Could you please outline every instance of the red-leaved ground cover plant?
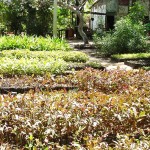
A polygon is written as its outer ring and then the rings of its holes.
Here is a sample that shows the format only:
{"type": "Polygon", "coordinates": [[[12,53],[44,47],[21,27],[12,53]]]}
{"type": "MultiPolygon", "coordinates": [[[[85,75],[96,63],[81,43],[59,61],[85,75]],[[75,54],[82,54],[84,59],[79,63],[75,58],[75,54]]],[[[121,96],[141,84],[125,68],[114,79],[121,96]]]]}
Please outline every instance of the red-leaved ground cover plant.
{"type": "Polygon", "coordinates": [[[53,76],[52,75],[38,76],[1,76],[0,82],[2,87],[37,87],[34,89],[29,90],[24,93],[10,92],[0,94],[0,141],[1,145],[0,148],[15,149],[31,149],[36,150],[41,149],[45,150],[54,149],[72,149],[77,150],[84,149],[90,150],[94,149],[98,150],[105,149],[117,149],[115,150],[137,149],[148,150],[150,146],[150,72],[142,70],[122,71],[123,70],[105,71],[101,71],[89,68],[76,72],[74,74],[53,76]],[[62,89],[52,90],[52,87],[62,85],[62,89]],[[72,88],[66,90],[67,86],[72,88]],[[39,87],[49,87],[47,88],[41,88],[39,87]]]}

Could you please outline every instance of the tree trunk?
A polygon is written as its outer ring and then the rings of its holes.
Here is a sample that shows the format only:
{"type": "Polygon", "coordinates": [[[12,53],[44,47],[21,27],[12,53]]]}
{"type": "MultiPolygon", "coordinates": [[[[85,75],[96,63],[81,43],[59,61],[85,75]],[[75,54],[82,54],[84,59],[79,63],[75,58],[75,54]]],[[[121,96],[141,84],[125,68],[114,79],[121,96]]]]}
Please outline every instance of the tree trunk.
{"type": "Polygon", "coordinates": [[[83,15],[80,10],[76,9],[76,7],[71,6],[62,2],[58,1],[58,5],[62,7],[64,7],[71,10],[73,12],[77,14],[79,18],[79,20],[78,31],[84,42],[84,46],[85,45],[89,43],[88,41],[88,38],[84,31],[83,32],[83,28],[84,22],[83,15]]]}
{"type": "Polygon", "coordinates": [[[84,42],[84,46],[85,45],[89,43],[88,38],[84,31],[83,30],[84,22],[83,15],[79,10],[77,14],[79,18],[79,20],[78,31],[84,42]]]}

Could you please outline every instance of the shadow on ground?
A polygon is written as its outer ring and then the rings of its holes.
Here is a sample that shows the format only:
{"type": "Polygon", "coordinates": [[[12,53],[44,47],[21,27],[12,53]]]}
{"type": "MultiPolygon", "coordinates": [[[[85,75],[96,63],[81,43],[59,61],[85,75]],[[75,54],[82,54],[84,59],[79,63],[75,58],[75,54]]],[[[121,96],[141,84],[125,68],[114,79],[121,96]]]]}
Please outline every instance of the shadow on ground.
{"type": "Polygon", "coordinates": [[[84,47],[84,45],[83,41],[77,40],[72,40],[68,41],[71,47],[76,51],[81,51],[87,54],[87,56],[88,54],[90,59],[89,60],[90,62],[94,62],[95,61],[99,63],[104,67],[107,69],[105,70],[111,70],[118,69],[125,70],[129,70],[133,69],[132,67],[127,65],[123,62],[117,62],[108,57],[101,57],[99,56],[94,44],[91,40],[89,43],[89,44],[84,47]]]}

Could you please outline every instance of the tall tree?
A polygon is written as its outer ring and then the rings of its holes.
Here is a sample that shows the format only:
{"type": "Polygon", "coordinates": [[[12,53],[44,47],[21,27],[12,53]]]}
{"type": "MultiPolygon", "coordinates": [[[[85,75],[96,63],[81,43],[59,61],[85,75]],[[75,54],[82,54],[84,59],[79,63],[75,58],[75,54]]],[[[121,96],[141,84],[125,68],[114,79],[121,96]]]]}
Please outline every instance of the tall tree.
{"type": "Polygon", "coordinates": [[[34,34],[39,36],[40,35],[45,36],[51,32],[52,28],[52,27],[51,23],[53,18],[52,15],[52,9],[53,3],[52,5],[51,0],[0,0],[0,15],[2,12],[1,6],[5,6],[5,8],[3,12],[3,14],[6,14],[4,18],[9,31],[13,31],[16,34],[25,31],[30,35],[34,35],[34,34]]]}
{"type": "Polygon", "coordinates": [[[84,44],[88,44],[89,43],[88,38],[84,31],[83,32],[84,20],[83,14],[84,8],[87,2],[91,2],[93,0],[66,0],[68,1],[64,0],[58,0],[58,4],[60,7],[64,7],[64,8],[68,9],[77,14],[78,18],[79,18],[78,31],[82,38],[84,42],[84,44]]]}

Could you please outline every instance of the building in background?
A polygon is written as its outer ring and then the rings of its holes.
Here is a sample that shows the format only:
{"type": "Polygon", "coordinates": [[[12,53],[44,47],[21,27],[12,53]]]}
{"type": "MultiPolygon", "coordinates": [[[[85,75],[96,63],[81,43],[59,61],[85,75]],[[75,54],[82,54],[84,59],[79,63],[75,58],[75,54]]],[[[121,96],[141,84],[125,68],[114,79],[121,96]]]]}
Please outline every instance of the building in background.
{"type": "MultiPolygon", "coordinates": [[[[114,25],[117,19],[118,19],[123,16],[127,15],[129,12],[129,7],[132,6],[133,3],[137,1],[135,0],[96,0],[92,6],[91,7],[91,14],[92,12],[90,23],[90,28],[93,30],[102,29],[107,30],[114,29],[114,25]]],[[[150,20],[150,0],[141,0],[141,2],[144,7],[146,11],[146,15],[145,18],[146,20],[150,20]]]]}

